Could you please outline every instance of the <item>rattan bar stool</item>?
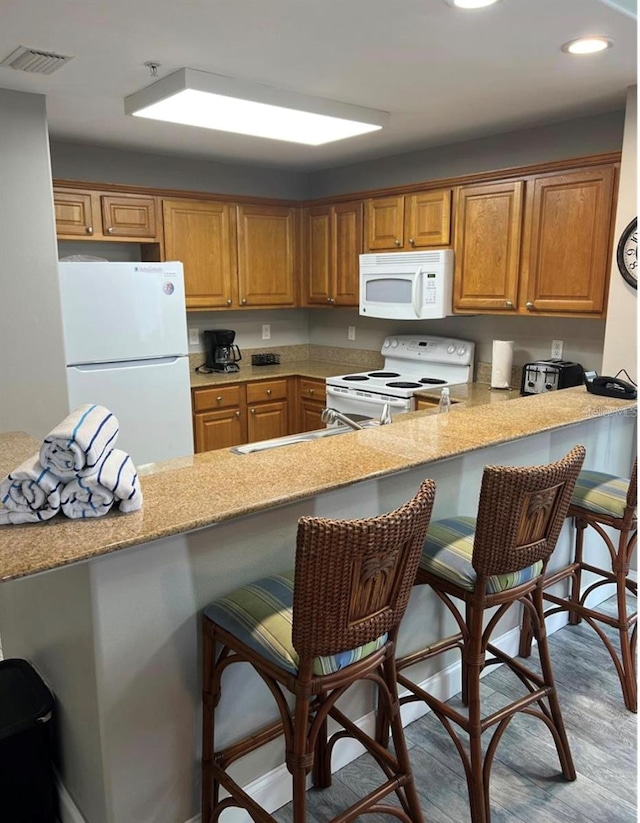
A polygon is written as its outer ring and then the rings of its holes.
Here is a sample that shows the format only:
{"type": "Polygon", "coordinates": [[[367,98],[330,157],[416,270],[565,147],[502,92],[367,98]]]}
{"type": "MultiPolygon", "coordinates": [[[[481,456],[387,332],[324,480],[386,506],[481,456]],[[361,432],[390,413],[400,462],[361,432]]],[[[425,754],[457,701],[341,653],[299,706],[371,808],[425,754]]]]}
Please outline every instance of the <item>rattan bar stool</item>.
{"type": "MultiPolygon", "coordinates": [[[[557,541],[585,453],[584,447],[576,446],[562,459],[548,465],[522,468],[493,466],[484,468],[477,517],[453,517],[433,522],[429,528],[415,585],[429,584],[454,617],[458,633],[397,660],[398,683],[409,692],[400,698],[401,704],[422,700],[437,716],[452,739],[461,758],[466,775],[472,823],[490,823],[490,772],[497,746],[514,714],[523,712],[543,720],[553,736],[564,778],[572,781],[576,777],[555,688],[543,616],[542,581],[547,562],[557,541]],[[461,650],[463,712],[425,691],[404,673],[410,666],[452,649],[461,650]],[[500,620],[515,604],[521,604],[530,616],[540,655],[541,675],[531,670],[492,644],[490,640],[500,620]],[[487,665],[505,663],[523,684],[523,696],[483,717],[480,694],[480,674],[487,665]],[[493,728],[488,745],[483,748],[482,735],[493,728]],[[486,610],[496,608],[488,617],[486,610]]],[[[385,740],[385,728],[380,728],[381,742],[385,740]]]]}
{"type": "MultiPolygon", "coordinates": [[[[565,579],[570,579],[568,595],[562,596],[545,591],[544,600],[555,605],[546,611],[546,616],[563,611],[569,611],[569,623],[576,625],[583,619],[596,631],[609,653],[618,673],[625,705],[630,711],[637,712],[637,684],[635,664],[637,621],[637,611],[632,610],[627,601],[628,593],[637,596],[637,582],[629,577],[629,570],[637,542],[637,457],[633,463],[630,479],[599,472],[584,470],[579,474],[568,516],[574,518],[575,532],[575,550],[572,562],[558,571],[550,572],[545,579],[545,589],[565,579]],[[585,561],[584,540],[587,527],[594,529],[606,545],[610,559],[610,567],[604,568],[585,561]],[[586,604],[590,595],[599,588],[611,584],[615,585],[617,604],[616,615],[611,615],[586,604]],[[619,646],[617,650],[603,626],[617,628],[619,646]],[[584,571],[596,578],[581,592],[584,571]],[[607,528],[617,530],[617,545],[607,532],[607,528]]],[[[523,623],[520,653],[525,657],[530,654],[532,638],[526,618],[523,623]]]]}
{"type": "MultiPolygon", "coordinates": [[[[338,520],[304,517],[298,523],[295,572],[262,579],[211,603],[203,613],[203,712],[202,823],[216,822],[228,807],[244,808],[255,822],[276,821],[228,774],[231,763],[284,734],[287,767],[292,777],[294,823],[307,823],[306,776],[311,772],[314,787],[325,788],[331,784],[331,755],[335,741],[352,736],[364,746],[381,767],[381,785],[332,820],[347,823],[368,812],[387,813],[406,823],[422,823],[423,819],[402,729],[396,686],[395,645],[398,628],[410,595],[433,506],[436,483],[424,480],[414,498],[392,512],[368,519],[338,520]],[[247,663],[259,674],[275,700],[280,718],[277,722],[218,751],[215,744],[215,717],[227,668],[236,663],[247,663]],[[335,704],[350,686],[366,679],[376,685],[383,710],[390,719],[395,755],[356,726],[335,704]],[[395,791],[401,805],[390,806],[384,799],[395,791]],[[329,718],[341,727],[328,735],[329,718]],[[293,696],[293,708],[288,707],[287,693],[293,696]],[[221,799],[220,788],[230,795],[221,799]]],[[[234,710],[243,713],[242,704],[234,710]]]]}

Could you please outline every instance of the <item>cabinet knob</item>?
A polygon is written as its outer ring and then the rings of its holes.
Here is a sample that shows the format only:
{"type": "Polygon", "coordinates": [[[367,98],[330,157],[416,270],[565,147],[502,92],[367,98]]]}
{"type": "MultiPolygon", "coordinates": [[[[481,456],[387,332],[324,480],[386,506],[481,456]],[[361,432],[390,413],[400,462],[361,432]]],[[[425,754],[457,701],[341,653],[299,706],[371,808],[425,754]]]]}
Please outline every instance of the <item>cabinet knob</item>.
{"type": "Polygon", "coordinates": [[[328,297],[327,295],[326,302],[330,304],[331,302],[332,304],[332,299],[329,295],[328,297]]]}
{"type": "Polygon", "coordinates": [[[508,308],[513,308],[513,304],[511,301],[507,300],[506,302],[505,300],[505,306],[508,308]]]}
{"type": "Polygon", "coordinates": [[[395,246],[397,247],[401,246],[401,243],[399,239],[395,239],[395,246]]]}
{"type": "Polygon", "coordinates": [[[87,226],[86,228],[86,232],[88,235],[92,235],[94,232],[94,230],[92,226],[87,226]]]}
{"type": "Polygon", "coordinates": [[[110,227],[106,230],[108,234],[113,234],[115,231],[116,230],[112,227],[110,227]]]}
{"type": "Polygon", "coordinates": [[[230,298],[228,299],[227,299],[226,303],[228,306],[232,305],[232,299],[230,298]]]}
{"type": "Polygon", "coordinates": [[[409,244],[413,246],[414,244],[415,246],[415,242],[414,238],[409,238],[409,244]]]}
{"type": "Polygon", "coordinates": [[[221,403],[223,399],[222,396],[217,396],[216,399],[217,402],[220,403],[221,403]]]}
{"type": "Polygon", "coordinates": [[[530,310],[534,309],[535,307],[533,302],[528,301],[526,304],[525,303],[527,309],[530,310]]]}
{"type": "Polygon", "coordinates": [[[241,301],[241,302],[243,305],[247,303],[247,299],[245,298],[244,297],[241,301]]]}
{"type": "Polygon", "coordinates": [[[309,389],[309,394],[312,395],[314,394],[314,389],[309,389]]]}
{"type": "Polygon", "coordinates": [[[272,390],[270,389],[266,389],[266,393],[269,397],[272,393],[272,390]]]}
{"type": "Polygon", "coordinates": [[[251,408],[250,411],[251,414],[255,415],[256,411],[255,408],[251,408]]]}
{"type": "Polygon", "coordinates": [[[238,419],[240,416],[240,412],[239,410],[235,412],[235,415],[238,419]]]}

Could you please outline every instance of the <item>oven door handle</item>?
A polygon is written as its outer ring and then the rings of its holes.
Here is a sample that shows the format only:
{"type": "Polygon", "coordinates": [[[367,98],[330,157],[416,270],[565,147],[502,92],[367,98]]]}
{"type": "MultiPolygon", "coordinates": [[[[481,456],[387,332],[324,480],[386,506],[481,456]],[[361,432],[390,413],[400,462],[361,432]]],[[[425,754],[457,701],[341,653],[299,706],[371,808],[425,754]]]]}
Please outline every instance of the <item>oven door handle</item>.
{"type": "Polygon", "coordinates": [[[418,267],[413,280],[412,299],[413,308],[416,318],[420,318],[421,305],[420,302],[420,289],[422,282],[422,276],[423,274],[422,267],[418,267]]]}
{"type": "MultiPolygon", "coordinates": [[[[368,404],[380,406],[387,404],[393,408],[406,408],[405,401],[389,399],[383,399],[379,400],[372,398],[356,398],[359,400],[368,404]]],[[[345,393],[337,391],[332,386],[326,386],[326,394],[332,396],[343,398],[345,397],[345,393]]]]}

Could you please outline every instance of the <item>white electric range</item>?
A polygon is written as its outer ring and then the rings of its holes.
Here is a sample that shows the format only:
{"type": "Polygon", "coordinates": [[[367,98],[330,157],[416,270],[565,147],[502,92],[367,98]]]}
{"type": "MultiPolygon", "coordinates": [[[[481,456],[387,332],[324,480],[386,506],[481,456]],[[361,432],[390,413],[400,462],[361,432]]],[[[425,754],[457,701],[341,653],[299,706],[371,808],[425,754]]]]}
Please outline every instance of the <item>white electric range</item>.
{"type": "Polygon", "coordinates": [[[326,378],[327,406],[350,416],[373,418],[379,416],[385,404],[389,404],[392,416],[415,410],[415,392],[427,388],[438,388],[472,381],[475,344],[467,340],[426,335],[393,335],[385,339],[381,351],[385,359],[382,369],[341,375],[326,378]]]}

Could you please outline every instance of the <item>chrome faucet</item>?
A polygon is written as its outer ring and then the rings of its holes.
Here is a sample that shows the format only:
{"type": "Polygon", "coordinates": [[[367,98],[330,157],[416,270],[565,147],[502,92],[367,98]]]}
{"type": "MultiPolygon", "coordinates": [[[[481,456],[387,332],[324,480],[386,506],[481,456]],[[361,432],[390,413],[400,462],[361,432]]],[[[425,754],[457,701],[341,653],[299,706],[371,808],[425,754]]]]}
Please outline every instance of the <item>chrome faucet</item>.
{"type": "Polygon", "coordinates": [[[321,421],[330,424],[335,423],[339,421],[349,426],[355,430],[360,430],[364,428],[362,426],[347,416],[332,408],[328,407],[321,412],[321,421]]]}

